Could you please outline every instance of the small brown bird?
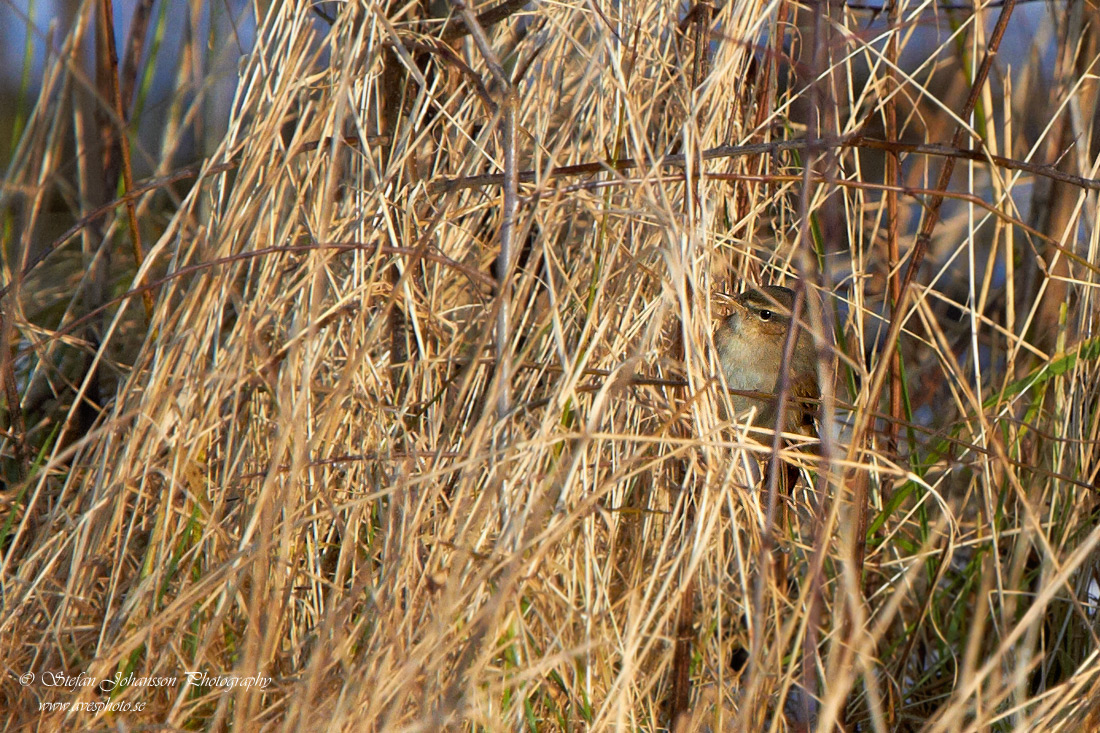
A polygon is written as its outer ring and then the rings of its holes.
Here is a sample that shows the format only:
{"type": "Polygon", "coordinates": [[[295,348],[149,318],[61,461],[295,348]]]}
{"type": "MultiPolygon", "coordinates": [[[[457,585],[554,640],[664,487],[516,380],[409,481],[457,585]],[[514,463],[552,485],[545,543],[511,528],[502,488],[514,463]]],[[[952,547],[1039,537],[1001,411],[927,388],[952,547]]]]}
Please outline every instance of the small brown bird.
{"type": "MultiPolygon", "coordinates": [[[[776,286],[767,286],[746,291],[735,299],[733,312],[723,319],[713,337],[729,389],[772,394],[772,398],[730,394],[736,412],[741,413],[754,406],[758,409],[754,424],[764,427],[775,427],[777,407],[776,395],[780,388],[780,373],[787,334],[791,326],[794,294],[790,289],[776,286]]],[[[783,432],[808,434],[812,432],[815,409],[811,401],[820,397],[817,357],[811,334],[803,326],[799,331],[788,369],[790,377],[783,432]]]]}

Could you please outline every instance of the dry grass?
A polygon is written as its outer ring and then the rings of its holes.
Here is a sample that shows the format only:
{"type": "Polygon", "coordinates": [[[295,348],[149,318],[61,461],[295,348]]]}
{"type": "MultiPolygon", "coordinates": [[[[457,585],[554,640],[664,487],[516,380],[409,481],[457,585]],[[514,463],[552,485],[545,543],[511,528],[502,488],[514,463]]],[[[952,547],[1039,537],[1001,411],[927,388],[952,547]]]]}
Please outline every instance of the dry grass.
{"type": "MultiPolygon", "coordinates": [[[[97,98],[79,52],[96,13],[65,37],[5,176],[4,464],[0,706],[10,709],[6,729],[486,729],[650,729],[668,726],[677,638],[692,683],[689,725],[698,730],[800,730],[808,708],[819,730],[1079,730],[1097,716],[1098,424],[1096,103],[1097,15],[1076,3],[1044,21],[1057,49],[1045,76],[1020,48],[1001,55],[980,95],[966,101],[998,16],[1018,25],[1038,16],[1029,6],[950,12],[912,3],[885,13],[750,2],[685,14],[680,3],[543,3],[503,19],[430,20],[421,5],[322,4],[331,26],[300,4],[273,5],[243,61],[229,128],[181,199],[135,197],[148,252],[137,271],[125,206],[94,222],[82,218],[114,196],[118,178],[89,195],[91,173],[73,177],[70,161],[96,158],[84,123],[97,98]],[[769,512],[771,434],[730,420],[709,337],[738,281],[806,285],[807,315],[827,374],[822,439],[812,451],[783,448],[783,459],[805,469],[785,511],[769,512]],[[166,686],[49,688],[45,673],[176,678],[166,686]],[[186,673],[269,679],[265,687],[188,684],[186,673]],[[110,701],[127,712],[44,711],[42,703],[110,701]],[[869,137],[980,150],[881,149],[869,137]],[[937,44],[944,46],[929,64],[901,63],[937,44]],[[80,219],[79,237],[47,244],[80,219]],[[729,665],[739,648],[749,655],[743,672],[729,665]]],[[[170,150],[154,172],[172,173],[170,150]]]]}

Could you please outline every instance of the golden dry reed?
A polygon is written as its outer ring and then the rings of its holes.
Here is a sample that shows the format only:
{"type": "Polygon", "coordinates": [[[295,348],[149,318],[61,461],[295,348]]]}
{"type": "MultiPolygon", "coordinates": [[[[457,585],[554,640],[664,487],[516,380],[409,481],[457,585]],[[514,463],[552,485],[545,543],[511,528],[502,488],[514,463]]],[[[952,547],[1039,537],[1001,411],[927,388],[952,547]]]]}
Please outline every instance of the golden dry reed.
{"type": "MultiPolygon", "coordinates": [[[[1097,14],[1089,4],[955,6],[636,1],[257,3],[254,35],[243,32],[228,125],[204,127],[201,64],[188,60],[165,107],[164,153],[133,138],[140,175],[89,194],[100,132],[117,137],[119,118],[89,59],[102,3],[87,3],[57,36],[4,180],[4,472],[0,589],[0,730],[318,730],[1081,731],[1098,725],[1100,562],[1097,327],[1097,14]],[[796,288],[824,377],[815,438],[779,436],[731,410],[711,338],[734,293],[760,282],[796,288]],[[185,138],[199,151],[195,169],[181,173],[185,138]]],[[[152,69],[177,63],[154,49],[152,69]]]]}

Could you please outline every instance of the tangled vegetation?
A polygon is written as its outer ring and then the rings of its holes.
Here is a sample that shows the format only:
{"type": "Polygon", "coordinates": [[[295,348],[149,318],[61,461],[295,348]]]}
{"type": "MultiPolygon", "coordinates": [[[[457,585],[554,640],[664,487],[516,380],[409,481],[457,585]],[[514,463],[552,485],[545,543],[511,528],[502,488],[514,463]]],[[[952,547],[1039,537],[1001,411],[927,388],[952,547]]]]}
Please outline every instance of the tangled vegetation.
{"type": "Polygon", "coordinates": [[[108,3],[86,3],[55,34],[33,35],[46,53],[41,85],[21,88],[2,192],[3,242],[0,570],[0,702],[7,729],[644,730],[1047,731],[1100,728],[1098,447],[1097,234],[1098,11],[1089,4],[897,5],[673,2],[259,3],[227,19],[169,0],[135,4],[127,42],[112,37],[108,3]],[[731,412],[711,337],[733,294],[756,282],[798,287],[824,378],[816,439],[783,439],[731,412]],[[239,47],[229,119],[214,126],[214,74],[200,60],[239,47]],[[157,40],[174,11],[195,16],[177,57],[157,40]],[[167,102],[148,104],[154,78],[171,78],[167,102]],[[50,706],[54,703],[113,703],[113,711],[50,706]],[[97,680],[48,686],[46,673],[97,680]]]}

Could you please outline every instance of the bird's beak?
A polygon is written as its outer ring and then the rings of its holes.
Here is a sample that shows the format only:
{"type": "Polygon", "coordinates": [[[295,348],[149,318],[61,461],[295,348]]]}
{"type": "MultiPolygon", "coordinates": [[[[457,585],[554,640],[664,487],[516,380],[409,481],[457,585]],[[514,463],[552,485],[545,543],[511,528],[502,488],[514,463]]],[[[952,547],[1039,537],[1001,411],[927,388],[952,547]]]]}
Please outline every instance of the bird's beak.
{"type": "Polygon", "coordinates": [[[745,308],[739,303],[734,301],[731,310],[724,320],[724,325],[733,333],[739,333],[741,329],[745,308]]]}

